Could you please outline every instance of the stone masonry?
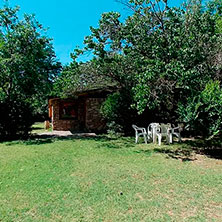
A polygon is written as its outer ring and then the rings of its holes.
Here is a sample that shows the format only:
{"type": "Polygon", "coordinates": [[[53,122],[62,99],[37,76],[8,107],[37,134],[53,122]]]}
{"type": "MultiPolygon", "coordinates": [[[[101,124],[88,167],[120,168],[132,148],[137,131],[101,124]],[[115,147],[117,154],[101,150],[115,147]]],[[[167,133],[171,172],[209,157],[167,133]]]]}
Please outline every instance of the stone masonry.
{"type": "Polygon", "coordinates": [[[78,106],[78,110],[79,116],[78,114],[78,119],[70,119],[64,120],[66,119],[60,119],[60,100],[55,100],[52,102],[53,110],[53,115],[52,120],[53,130],[64,131],[71,130],[75,131],[79,131],[81,127],[80,125],[82,122],[84,118],[81,114],[83,114],[82,110],[84,110],[83,104],[80,103],[78,106]]]}
{"type": "Polygon", "coordinates": [[[106,126],[106,122],[105,121],[102,117],[101,112],[100,114],[100,110],[102,103],[106,100],[103,98],[87,98],[86,103],[86,122],[85,120],[87,130],[95,132],[104,130],[106,126]]]}
{"type": "Polygon", "coordinates": [[[61,131],[65,131],[69,130],[74,131],[80,131],[97,132],[105,130],[106,124],[100,113],[100,108],[102,103],[104,102],[105,98],[89,98],[83,97],[76,100],[75,100],[78,105],[78,118],[76,119],[60,119],[60,105],[61,99],[53,99],[49,102],[53,108],[52,114],[52,120],[53,130],[61,131]]]}

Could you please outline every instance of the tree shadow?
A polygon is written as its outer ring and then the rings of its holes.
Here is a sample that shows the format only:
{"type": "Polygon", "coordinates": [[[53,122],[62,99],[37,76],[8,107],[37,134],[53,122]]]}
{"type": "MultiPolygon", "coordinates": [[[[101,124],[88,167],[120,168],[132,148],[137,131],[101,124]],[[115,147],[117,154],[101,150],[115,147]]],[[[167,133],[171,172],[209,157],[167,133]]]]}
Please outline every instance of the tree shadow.
{"type": "Polygon", "coordinates": [[[166,154],[168,158],[179,159],[184,162],[189,161],[194,161],[198,158],[195,158],[196,154],[204,155],[210,158],[212,158],[222,160],[222,139],[221,137],[217,137],[210,140],[202,139],[204,138],[199,138],[192,140],[186,140],[181,143],[174,143],[174,145],[167,148],[166,145],[163,149],[162,147],[154,148],[154,152],[166,154]]]}
{"type": "Polygon", "coordinates": [[[94,140],[102,143],[98,144],[97,148],[103,148],[114,149],[131,148],[135,146],[135,143],[134,143],[132,138],[128,137],[123,137],[119,138],[117,137],[115,138],[111,137],[111,138],[107,136],[101,136],[103,137],[98,137],[95,139],[94,140]]]}
{"type": "Polygon", "coordinates": [[[167,155],[168,158],[171,158],[180,160],[184,162],[193,161],[197,159],[195,158],[193,150],[187,147],[183,146],[182,146],[179,148],[173,149],[169,147],[170,148],[154,148],[154,152],[158,153],[162,153],[167,155]]]}
{"type": "Polygon", "coordinates": [[[6,146],[21,145],[28,145],[26,146],[35,145],[40,145],[52,143],[54,142],[56,138],[51,136],[32,136],[26,139],[20,140],[4,141],[6,142],[4,142],[6,146]]]}
{"type": "Polygon", "coordinates": [[[131,148],[135,146],[134,144],[124,142],[120,142],[116,143],[107,142],[105,143],[100,144],[96,147],[101,148],[116,149],[122,149],[131,148]]]}
{"type": "Polygon", "coordinates": [[[222,137],[220,136],[219,136],[215,138],[210,140],[199,139],[192,141],[185,141],[185,145],[186,144],[192,148],[195,152],[195,153],[208,156],[208,157],[222,160],[222,137]]]}
{"type": "MultiPolygon", "coordinates": [[[[139,153],[143,153],[149,156],[155,153],[162,153],[167,155],[167,158],[179,159],[184,162],[188,161],[192,161],[196,160],[195,154],[199,154],[208,156],[208,157],[222,160],[222,137],[218,137],[211,140],[198,139],[192,140],[186,140],[181,143],[174,143],[173,146],[163,146],[152,149],[137,150],[132,152],[139,153]]],[[[22,140],[15,140],[4,142],[5,145],[10,146],[20,144],[29,146],[36,145],[41,145],[53,143],[57,141],[65,141],[70,140],[74,141],[77,140],[90,141],[94,141],[98,142],[96,147],[99,148],[115,149],[132,148],[136,146],[134,142],[134,137],[120,137],[122,138],[115,137],[111,137],[107,135],[94,135],[86,136],[88,135],[82,136],[76,135],[66,136],[44,135],[39,135],[31,135],[28,139],[22,140]]]]}
{"type": "Polygon", "coordinates": [[[34,126],[30,129],[35,130],[44,130],[44,128],[36,126],[37,127],[34,126]]]}
{"type": "Polygon", "coordinates": [[[151,156],[154,152],[154,150],[147,150],[143,149],[141,150],[137,150],[133,152],[138,153],[140,153],[138,154],[142,153],[148,156],[151,156]]]}
{"type": "Polygon", "coordinates": [[[85,136],[74,135],[66,136],[46,135],[40,135],[34,134],[36,135],[31,135],[29,138],[21,140],[7,141],[4,142],[6,146],[21,145],[31,146],[32,145],[41,145],[46,144],[53,143],[57,141],[66,141],[70,140],[74,141],[75,140],[90,141],[94,141],[99,142],[99,143],[97,147],[99,148],[103,148],[116,149],[133,147],[134,145],[133,141],[131,138],[127,137],[120,137],[122,138],[114,137],[110,137],[107,135],[101,135],[91,136],[83,135],[85,136]]]}

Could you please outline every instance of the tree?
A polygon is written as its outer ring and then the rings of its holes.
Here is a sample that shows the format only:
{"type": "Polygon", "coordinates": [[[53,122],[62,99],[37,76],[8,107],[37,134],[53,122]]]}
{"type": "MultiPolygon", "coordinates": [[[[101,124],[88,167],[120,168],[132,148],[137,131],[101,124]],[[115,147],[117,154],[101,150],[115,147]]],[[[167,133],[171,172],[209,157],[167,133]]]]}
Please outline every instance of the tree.
{"type": "Polygon", "coordinates": [[[1,106],[4,107],[5,113],[4,112],[5,119],[0,119],[0,135],[8,137],[14,136],[18,134],[26,134],[29,130],[32,121],[26,121],[26,116],[32,116],[45,102],[52,87],[52,82],[59,72],[61,67],[60,63],[56,61],[55,55],[51,41],[45,34],[45,31],[41,24],[37,21],[33,15],[26,15],[25,13],[23,20],[19,20],[17,13],[19,9],[18,7],[12,8],[6,5],[0,9],[0,92],[0,98],[1,106]]]}
{"type": "MultiPolygon", "coordinates": [[[[222,6],[221,1],[212,1],[208,4],[204,4],[199,0],[193,0],[189,1],[180,7],[169,7],[168,0],[119,0],[124,4],[132,11],[131,15],[121,23],[120,14],[113,12],[103,14],[99,22],[99,28],[91,28],[91,35],[85,38],[85,48],[81,51],[77,49],[77,54],[91,51],[95,55],[91,62],[98,76],[105,76],[119,86],[121,95],[129,95],[127,100],[120,100],[126,104],[121,104],[123,110],[113,102],[116,95],[110,97],[107,103],[107,107],[103,107],[103,110],[110,110],[111,104],[123,113],[126,112],[125,107],[130,108],[132,112],[136,110],[138,114],[148,116],[152,113],[153,121],[164,122],[175,122],[182,121],[193,127],[202,121],[193,121],[193,117],[189,116],[191,103],[195,108],[202,97],[202,93],[211,81],[221,80],[221,61],[222,37],[220,29],[221,19],[221,10],[222,6]]],[[[206,113],[208,109],[204,109],[200,113],[206,113]]],[[[201,116],[208,119],[208,114],[201,116]]],[[[213,132],[205,131],[206,135],[213,132]]],[[[221,126],[217,125],[217,132],[221,126]]],[[[131,119],[130,121],[134,121],[137,119],[131,119]]]]}
{"type": "Polygon", "coordinates": [[[73,61],[68,65],[64,67],[61,73],[58,77],[54,83],[53,94],[51,95],[55,96],[59,96],[65,98],[74,96],[75,93],[81,91],[96,89],[100,88],[113,86],[113,83],[103,75],[99,75],[96,68],[94,66],[94,62],[79,63],[75,61],[73,61]]]}

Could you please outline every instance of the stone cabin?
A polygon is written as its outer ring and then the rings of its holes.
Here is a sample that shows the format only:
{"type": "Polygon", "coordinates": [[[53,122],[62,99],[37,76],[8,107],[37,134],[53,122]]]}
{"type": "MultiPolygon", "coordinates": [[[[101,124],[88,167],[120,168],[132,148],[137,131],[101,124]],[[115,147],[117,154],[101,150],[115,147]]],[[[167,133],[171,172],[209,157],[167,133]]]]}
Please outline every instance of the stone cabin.
{"type": "Polygon", "coordinates": [[[106,89],[98,89],[83,91],[76,93],[74,98],[63,99],[57,98],[53,98],[49,99],[49,116],[51,120],[53,130],[63,131],[84,132],[84,131],[91,132],[100,132],[104,131],[106,127],[106,123],[101,115],[100,110],[102,104],[110,93],[115,92],[111,87],[106,89]]]}

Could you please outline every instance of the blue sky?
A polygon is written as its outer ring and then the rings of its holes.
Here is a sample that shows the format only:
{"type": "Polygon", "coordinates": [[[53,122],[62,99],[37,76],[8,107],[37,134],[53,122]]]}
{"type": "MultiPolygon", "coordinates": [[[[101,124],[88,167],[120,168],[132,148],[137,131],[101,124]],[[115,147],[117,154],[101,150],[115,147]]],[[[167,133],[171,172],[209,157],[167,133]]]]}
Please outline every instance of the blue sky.
{"type": "MultiPolygon", "coordinates": [[[[35,14],[37,19],[44,27],[48,27],[49,29],[47,33],[50,38],[53,38],[53,43],[57,57],[63,64],[67,64],[71,61],[70,54],[76,46],[82,47],[83,43],[84,37],[90,34],[89,26],[97,27],[98,22],[102,13],[112,11],[116,11],[120,12],[122,16],[126,18],[128,13],[125,9],[125,7],[119,3],[115,2],[115,0],[10,0],[10,5],[19,5],[22,13],[35,14]]],[[[170,5],[180,5],[184,0],[169,0],[170,5]]],[[[0,0],[0,5],[2,6],[4,0],[0,0]]]]}

